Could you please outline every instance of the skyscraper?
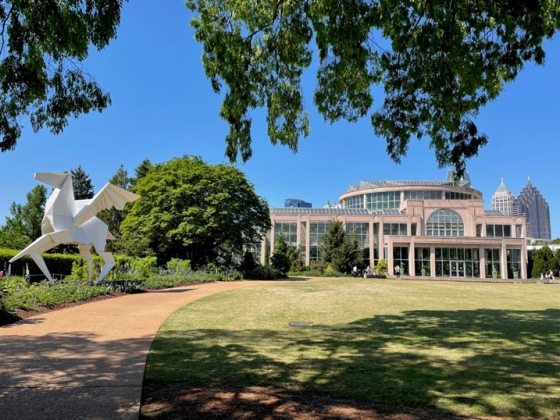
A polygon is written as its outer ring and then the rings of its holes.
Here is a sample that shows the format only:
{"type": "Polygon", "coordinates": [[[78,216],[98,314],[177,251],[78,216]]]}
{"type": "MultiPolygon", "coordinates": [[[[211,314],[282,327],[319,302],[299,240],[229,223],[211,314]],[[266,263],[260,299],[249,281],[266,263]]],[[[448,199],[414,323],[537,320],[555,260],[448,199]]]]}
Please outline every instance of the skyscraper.
{"type": "Polygon", "coordinates": [[[501,181],[496,191],[492,197],[492,210],[500,211],[504,215],[513,215],[514,197],[505,184],[504,180],[502,177],[501,181]]]}
{"type": "Polygon", "coordinates": [[[551,239],[551,231],[549,207],[547,202],[537,188],[533,186],[529,178],[527,185],[521,192],[515,201],[514,206],[516,213],[525,214],[527,221],[527,238],[538,239],[551,239]]]}

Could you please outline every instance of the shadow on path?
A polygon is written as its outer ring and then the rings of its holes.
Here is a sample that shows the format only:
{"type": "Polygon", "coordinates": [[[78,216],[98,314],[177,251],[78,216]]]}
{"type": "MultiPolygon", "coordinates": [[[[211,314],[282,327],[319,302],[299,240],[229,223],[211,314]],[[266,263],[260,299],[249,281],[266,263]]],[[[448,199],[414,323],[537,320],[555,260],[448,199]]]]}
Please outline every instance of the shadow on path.
{"type": "Polygon", "coordinates": [[[96,407],[96,415],[105,418],[135,418],[138,412],[141,378],[147,350],[150,345],[150,337],[132,340],[97,341],[96,335],[83,333],[71,333],[67,334],[48,334],[42,337],[9,335],[3,336],[0,342],[0,411],[2,419],[53,418],[72,418],[79,412],[86,418],[91,407],[96,407]],[[124,388],[116,392],[116,388],[124,388]]]}

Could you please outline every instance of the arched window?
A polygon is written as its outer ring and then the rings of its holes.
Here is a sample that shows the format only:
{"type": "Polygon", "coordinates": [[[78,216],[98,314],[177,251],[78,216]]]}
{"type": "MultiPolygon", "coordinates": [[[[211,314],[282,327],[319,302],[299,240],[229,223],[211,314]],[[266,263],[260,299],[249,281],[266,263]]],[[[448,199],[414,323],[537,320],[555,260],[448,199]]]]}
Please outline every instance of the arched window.
{"type": "Polygon", "coordinates": [[[455,211],[448,209],[438,209],[431,214],[427,222],[427,236],[464,236],[464,224],[460,215],[455,211]]]}

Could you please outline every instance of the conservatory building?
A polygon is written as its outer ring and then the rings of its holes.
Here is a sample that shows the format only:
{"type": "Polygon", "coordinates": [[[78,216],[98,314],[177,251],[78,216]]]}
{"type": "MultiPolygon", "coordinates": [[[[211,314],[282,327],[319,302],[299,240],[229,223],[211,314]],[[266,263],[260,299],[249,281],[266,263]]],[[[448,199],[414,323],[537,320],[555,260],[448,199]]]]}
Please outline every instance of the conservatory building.
{"type": "Polygon", "coordinates": [[[337,206],[325,208],[271,208],[272,228],[262,241],[261,261],[273,253],[275,241],[282,234],[289,244],[300,249],[306,266],[321,258],[321,240],[327,230],[328,223],[333,220],[339,220],[362,248],[365,263],[373,267],[381,258],[387,261],[389,275],[393,275],[395,266],[400,266],[401,274],[411,277],[436,277],[459,278],[465,277],[506,279],[511,278],[527,278],[526,265],[526,221],[523,215],[507,215],[495,210],[485,210],[481,192],[471,187],[469,181],[455,182],[449,179],[445,181],[362,181],[341,195],[337,206]]]}

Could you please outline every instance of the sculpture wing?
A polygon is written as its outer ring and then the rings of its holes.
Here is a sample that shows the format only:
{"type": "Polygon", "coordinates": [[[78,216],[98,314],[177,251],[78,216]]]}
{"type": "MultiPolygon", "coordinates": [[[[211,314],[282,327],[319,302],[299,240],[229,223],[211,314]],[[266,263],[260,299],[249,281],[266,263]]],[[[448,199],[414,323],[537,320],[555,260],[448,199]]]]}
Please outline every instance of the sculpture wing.
{"type": "Polygon", "coordinates": [[[126,203],[134,201],[139,198],[136,194],[108,183],[90,200],[86,200],[90,202],[78,210],[74,217],[73,226],[78,226],[95,216],[100,211],[114,207],[119,210],[123,210],[126,203]]]}

